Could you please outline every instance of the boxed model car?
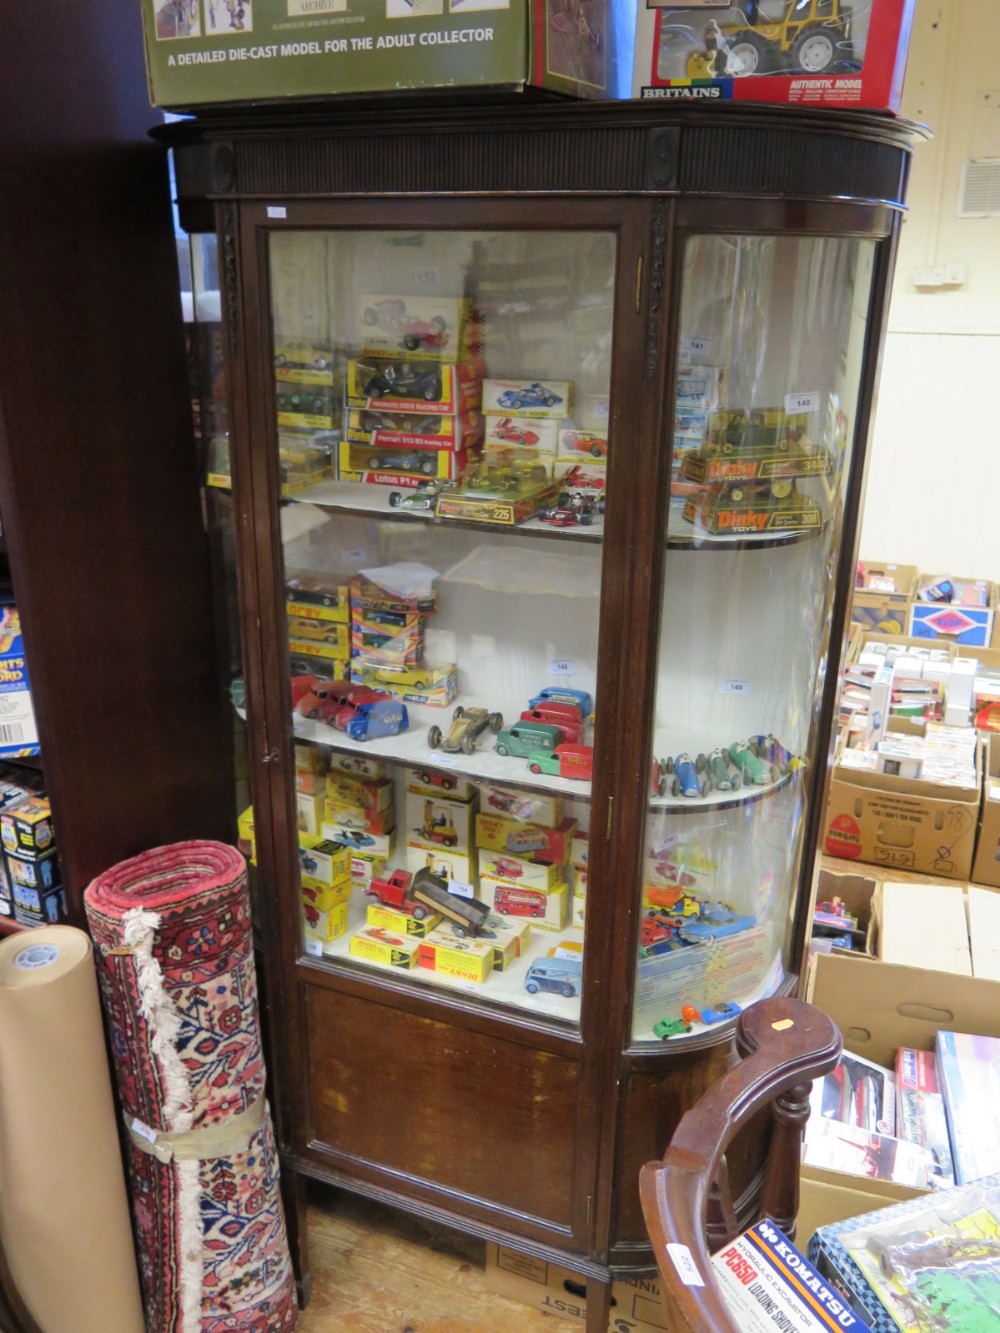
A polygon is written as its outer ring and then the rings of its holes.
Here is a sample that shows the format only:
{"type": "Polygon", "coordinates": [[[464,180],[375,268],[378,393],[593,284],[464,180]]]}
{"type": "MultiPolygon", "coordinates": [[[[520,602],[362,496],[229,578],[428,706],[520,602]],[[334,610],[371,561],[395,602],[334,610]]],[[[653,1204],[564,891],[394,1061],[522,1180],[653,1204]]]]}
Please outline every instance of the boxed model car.
{"type": "Polygon", "coordinates": [[[485,414],[515,414],[522,418],[564,418],[572,412],[573,382],[555,380],[537,381],[486,379],[482,385],[482,406],[485,414]]]}
{"type": "Polygon", "coordinates": [[[484,983],[493,972],[494,943],[490,938],[467,937],[460,939],[456,937],[449,927],[442,926],[431,932],[419,942],[418,955],[419,965],[437,973],[477,983],[484,983]]]}
{"type": "Polygon", "coordinates": [[[347,389],[347,406],[353,408],[419,413],[424,416],[442,414],[463,415],[480,408],[482,388],[478,364],[470,361],[453,364],[443,364],[415,359],[409,360],[377,358],[353,359],[348,362],[347,389]]]}
{"type": "Polygon", "coordinates": [[[474,457],[464,449],[459,451],[412,448],[382,448],[342,441],[338,453],[338,479],[342,481],[379,484],[408,489],[416,487],[421,480],[432,479],[456,482],[462,478],[474,457]]]}
{"type": "Polygon", "coordinates": [[[462,801],[443,796],[430,797],[407,791],[405,807],[405,831],[408,844],[422,847],[431,851],[453,852],[467,854],[472,845],[473,823],[477,806],[474,800],[462,801]]]}
{"type": "Polygon", "coordinates": [[[451,299],[424,295],[408,296],[367,294],[360,297],[357,326],[361,355],[413,355],[429,361],[454,362],[479,353],[479,324],[473,317],[471,302],[466,298],[451,299]]]}
{"type": "Polygon", "coordinates": [[[896,112],[899,108],[915,0],[722,0],[682,0],[678,3],[655,4],[647,0],[638,9],[632,97],[643,98],[756,101],[831,107],[868,107],[896,112]]]}
{"type": "Polygon", "coordinates": [[[366,927],[355,930],[350,939],[349,951],[353,956],[408,971],[418,965],[419,939],[394,932],[382,927],[366,927]]]}
{"type": "Polygon", "coordinates": [[[150,99],[154,105],[182,109],[221,103],[252,103],[430,88],[516,90],[535,87],[583,98],[628,96],[634,10],[621,0],[513,0],[507,5],[491,7],[392,0],[351,10],[351,27],[337,26],[347,13],[346,0],[252,0],[218,11],[176,0],[146,0],[142,7],[150,99]]]}
{"type": "Polygon", "coordinates": [[[456,452],[477,447],[483,439],[483,417],[474,409],[458,415],[454,414],[365,409],[350,409],[345,413],[344,438],[349,442],[396,450],[406,449],[456,452]]]}

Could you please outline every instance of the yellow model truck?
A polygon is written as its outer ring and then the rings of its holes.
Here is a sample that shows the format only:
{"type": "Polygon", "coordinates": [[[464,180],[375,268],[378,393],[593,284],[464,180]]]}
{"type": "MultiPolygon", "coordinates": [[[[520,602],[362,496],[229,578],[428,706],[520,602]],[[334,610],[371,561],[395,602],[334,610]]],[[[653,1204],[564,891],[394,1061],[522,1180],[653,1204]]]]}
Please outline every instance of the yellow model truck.
{"type": "Polygon", "coordinates": [[[719,69],[720,60],[716,58],[716,73],[724,73],[735,77],[793,69],[808,74],[821,74],[845,59],[852,59],[849,16],[843,0],[769,0],[742,0],[738,6],[741,22],[720,24],[721,38],[719,45],[726,57],[724,70],[719,69]]]}

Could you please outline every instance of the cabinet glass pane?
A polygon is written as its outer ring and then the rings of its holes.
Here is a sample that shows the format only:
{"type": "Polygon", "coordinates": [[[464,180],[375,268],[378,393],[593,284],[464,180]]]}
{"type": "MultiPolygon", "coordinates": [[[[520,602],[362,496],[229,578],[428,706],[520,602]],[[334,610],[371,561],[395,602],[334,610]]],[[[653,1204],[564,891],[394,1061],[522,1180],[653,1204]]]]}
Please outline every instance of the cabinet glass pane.
{"type": "Polygon", "coordinates": [[[785,977],[806,813],[821,778],[822,758],[816,751],[818,713],[829,648],[829,626],[871,290],[874,242],[851,239],[719,236],[691,236],[685,247],[670,500],[653,737],[654,769],[646,827],[633,1025],[634,1040],[694,1034],[780,985],[785,977]]]}
{"type": "Polygon", "coordinates": [[[583,947],[582,914],[592,757],[616,241],[604,232],[276,232],[270,239],[272,350],[298,788],[304,952],[406,974],[417,984],[456,988],[473,996],[575,1022],[579,1017],[583,947]]]}

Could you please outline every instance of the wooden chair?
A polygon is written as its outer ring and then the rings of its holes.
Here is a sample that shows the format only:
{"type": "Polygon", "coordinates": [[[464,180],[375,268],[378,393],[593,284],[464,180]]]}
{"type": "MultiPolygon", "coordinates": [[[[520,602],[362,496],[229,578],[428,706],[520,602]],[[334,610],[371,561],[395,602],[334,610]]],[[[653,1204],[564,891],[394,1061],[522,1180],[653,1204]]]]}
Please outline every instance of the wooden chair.
{"type": "Polygon", "coordinates": [[[772,1102],[773,1130],[757,1216],[770,1218],[793,1240],[798,1206],[801,1132],[809,1113],[810,1081],[834,1069],[842,1048],[841,1035],[829,1017],[805,1002],[789,998],[774,998],[756,1003],[742,1014],[737,1025],[737,1048],[743,1059],[718,1081],[681,1120],[662,1161],[647,1163],[640,1172],[640,1193],[645,1222],[661,1273],[668,1326],[672,1333],[742,1333],[729,1313],[713,1276],[707,1232],[710,1220],[716,1221],[717,1250],[739,1233],[724,1155],[734,1137],[753,1115],[772,1102]],[[690,1283],[694,1271],[705,1285],[690,1283]]]}

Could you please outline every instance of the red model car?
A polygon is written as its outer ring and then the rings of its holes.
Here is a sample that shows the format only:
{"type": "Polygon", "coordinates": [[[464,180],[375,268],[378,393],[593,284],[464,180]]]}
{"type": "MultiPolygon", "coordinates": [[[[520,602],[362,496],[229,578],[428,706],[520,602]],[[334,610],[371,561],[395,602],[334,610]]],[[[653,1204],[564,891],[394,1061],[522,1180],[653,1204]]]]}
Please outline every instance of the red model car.
{"type": "Polygon", "coordinates": [[[523,868],[518,862],[502,856],[496,856],[492,859],[493,873],[508,878],[516,879],[522,876],[523,872],[523,868]]]}
{"type": "Polygon", "coordinates": [[[562,433],[561,442],[564,448],[588,453],[595,458],[607,457],[608,443],[606,438],[595,433],[569,430],[562,433]]]}
{"type": "Polygon", "coordinates": [[[579,711],[575,705],[552,702],[540,703],[537,707],[522,712],[520,720],[541,722],[558,727],[562,733],[564,741],[576,744],[584,742],[584,724],[579,711]]]}
{"type": "Polygon", "coordinates": [[[492,435],[496,438],[501,440],[515,443],[522,446],[533,446],[538,444],[540,438],[538,434],[519,425],[512,418],[508,417],[502,419],[492,430],[492,435]]]}
{"type": "Polygon", "coordinates": [[[300,675],[291,677],[291,699],[293,711],[304,696],[312,691],[314,686],[319,683],[319,678],[314,675],[300,675]]]}

